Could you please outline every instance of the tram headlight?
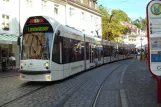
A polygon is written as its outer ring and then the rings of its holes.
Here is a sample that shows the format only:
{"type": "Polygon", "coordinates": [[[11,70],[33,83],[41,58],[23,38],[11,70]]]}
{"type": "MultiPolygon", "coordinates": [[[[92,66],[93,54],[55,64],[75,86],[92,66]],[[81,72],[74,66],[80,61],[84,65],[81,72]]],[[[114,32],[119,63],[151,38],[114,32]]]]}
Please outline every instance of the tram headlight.
{"type": "Polygon", "coordinates": [[[45,61],[44,66],[46,69],[49,69],[49,64],[50,63],[46,62],[45,61]]]}
{"type": "Polygon", "coordinates": [[[46,80],[51,80],[51,75],[47,75],[45,76],[46,80]]]}

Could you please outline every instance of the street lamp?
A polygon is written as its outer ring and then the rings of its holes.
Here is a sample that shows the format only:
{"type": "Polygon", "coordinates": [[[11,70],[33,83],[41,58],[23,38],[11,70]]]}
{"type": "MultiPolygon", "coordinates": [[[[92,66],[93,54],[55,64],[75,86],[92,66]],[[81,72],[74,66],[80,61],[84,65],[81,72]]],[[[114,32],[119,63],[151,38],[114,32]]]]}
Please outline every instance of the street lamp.
{"type": "Polygon", "coordinates": [[[141,44],[141,55],[140,60],[142,60],[142,44],[143,38],[141,36],[140,40],[141,44]]]}

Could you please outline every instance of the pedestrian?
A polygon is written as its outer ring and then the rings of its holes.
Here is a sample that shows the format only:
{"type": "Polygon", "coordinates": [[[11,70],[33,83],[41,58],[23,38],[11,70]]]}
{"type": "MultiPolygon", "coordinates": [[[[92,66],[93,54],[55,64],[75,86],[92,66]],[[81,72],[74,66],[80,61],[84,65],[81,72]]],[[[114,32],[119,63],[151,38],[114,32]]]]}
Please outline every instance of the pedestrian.
{"type": "Polygon", "coordinates": [[[10,53],[8,62],[9,64],[9,69],[12,70],[12,55],[10,53]]]}
{"type": "Polygon", "coordinates": [[[16,59],[13,54],[12,54],[9,59],[11,64],[11,69],[15,71],[16,71],[16,59]]]}
{"type": "Polygon", "coordinates": [[[4,54],[3,52],[2,55],[1,61],[2,63],[1,64],[2,68],[2,72],[5,72],[6,71],[6,67],[7,59],[5,55],[4,54]]]}
{"type": "Polygon", "coordinates": [[[137,59],[138,53],[139,52],[135,52],[135,59],[137,59]]]}
{"type": "Polygon", "coordinates": [[[149,53],[145,52],[145,58],[146,64],[148,61],[148,54],[149,53]]]}

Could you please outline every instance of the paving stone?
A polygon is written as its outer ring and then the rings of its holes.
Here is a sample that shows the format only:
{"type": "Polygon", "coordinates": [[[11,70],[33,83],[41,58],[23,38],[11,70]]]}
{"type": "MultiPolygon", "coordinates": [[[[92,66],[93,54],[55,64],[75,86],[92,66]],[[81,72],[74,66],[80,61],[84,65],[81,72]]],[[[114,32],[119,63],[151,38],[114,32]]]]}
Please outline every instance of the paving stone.
{"type": "Polygon", "coordinates": [[[124,85],[125,93],[127,97],[127,100],[129,107],[157,107],[159,105],[161,106],[160,104],[157,104],[157,100],[156,83],[155,79],[151,78],[150,79],[150,74],[148,70],[148,66],[144,61],[136,60],[135,62],[128,67],[124,75],[124,77],[123,81],[124,85]]]}
{"type": "MultiPolygon", "coordinates": [[[[97,92],[99,88],[101,83],[104,79],[110,72],[112,70],[118,66],[119,64],[124,65],[128,64],[132,60],[128,60],[126,61],[122,61],[105,65],[91,70],[80,74],[73,77],[60,82],[53,82],[51,85],[44,88],[29,95],[15,101],[5,106],[6,107],[53,107],[57,107],[58,104],[79,86],[82,82],[86,82],[83,86],[79,88],[79,92],[78,89],[68,100],[65,104],[67,104],[63,107],[73,106],[80,107],[87,107],[91,106],[91,103],[97,92]],[[89,79],[94,78],[91,80],[89,79]]],[[[98,103],[99,104],[98,106],[102,105],[102,107],[112,107],[114,104],[114,107],[119,107],[120,105],[119,93],[118,93],[121,86],[118,83],[118,79],[120,74],[121,70],[117,72],[117,76],[116,74],[115,77],[116,78],[110,77],[105,86],[107,91],[103,91],[104,93],[100,94],[106,98],[106,101],[102,96],[102,102],[98,103]]],[[[6,91],[0,91],[1,93],[0,97],[3,96],[4,97],[2,101],[1,102],[9,101],[18,97],[37,88],[43,84],[36,84],[24,83],[20,81],[17,79],[14,84],[12,84],[12,81],[8,81],[8,85],[7,86],[3,86],[5,84],[5,80],[4,79],[4,83],[1,83],[4,88],[1,88],[4,90],[9,87],[12,89],[12,86],[9,85],[16,85],[14,90],[8,90],[8,94],[4,94],[2,93],[6,91]],[[17,82],[18,84],[15,83],[17,82]]]]}

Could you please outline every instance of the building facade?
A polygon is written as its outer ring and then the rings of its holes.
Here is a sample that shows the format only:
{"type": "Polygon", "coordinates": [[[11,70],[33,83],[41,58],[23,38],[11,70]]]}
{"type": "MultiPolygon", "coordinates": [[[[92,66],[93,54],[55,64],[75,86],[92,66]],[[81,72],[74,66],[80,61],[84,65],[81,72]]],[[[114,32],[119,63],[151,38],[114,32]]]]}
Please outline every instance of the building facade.
{"type": "Polygon", "coordinates": [[[123,42],[126,44],[133,44],[137,47],[135,48],[140,48],[138,49],[143,48],[140,46],[144,46],[147,45],[147,39],[146,30],[140,29],[136,26],[130,23],[126,22],[121,22],[123,25],[129,28],[129,32],[125,35],[122,36],[123,42]]]}
{"type": "MultiPolygon", "coordinates": [[[[32,16],[43,15],[49,16],[52,17],[61,23],[61,24],[70,26],[79,30],[87,33],[92,34],[92,36],[98,35],[101,39],[102,36],[101,19],[102,14],[98,11],[97,4],[97,0],[1,0],[0,3],[1,4],[0,11],[0,38],[11,36],[10,38],[14,36],[14,38],[10,40],[9,39],[1,40],[0,41],[0,50],[1,52],[1,47],[5,47],[6,51],[7,51],[7,55],[12,52],[13,54],[14,52],[17,60],[17,66],[19,65],[18,60],[19,62],[19,53],[18,46],[16,46],[16,38],[22,33],[24,24],[28,17],[32,16]],[[98,33],[95,32],[97,31],[98,33]]],[[[0,56],[1,58],[1,53],[0,56]]]]}

